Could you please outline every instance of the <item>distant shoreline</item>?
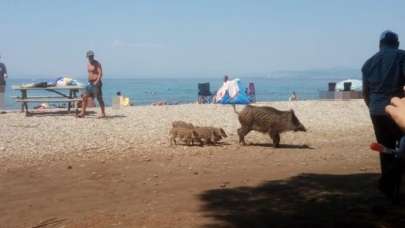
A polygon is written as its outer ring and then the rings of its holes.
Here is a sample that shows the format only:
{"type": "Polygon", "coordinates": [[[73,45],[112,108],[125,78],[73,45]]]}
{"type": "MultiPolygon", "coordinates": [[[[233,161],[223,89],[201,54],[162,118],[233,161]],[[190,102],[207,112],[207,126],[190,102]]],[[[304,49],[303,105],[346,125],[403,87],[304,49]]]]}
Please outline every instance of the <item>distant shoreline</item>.
{"type": "MultiPolygon", "coordinates": [[[[289,102],[287,98],[286,100],[278,100],[258,101],[254,103],[250,103],[250,105],[259,105],[275,103],[284,103],[293,104],[303,102],[351,102],[362,101],[362,99],[309,99],[305,99],[294,101],[289,102]]],[[[170,104],[154,105],[153,103],[149,104],[142,104],[138,105],[128,106],[117,108],[113,108],[112,105],[106,105],[106,107],[113,110],[128,109],[136,107],[147,107],[154,106],[158,107],[173,106],[190,105],[209,106],[215,105],[222,106],[231,106],[232,104],[211,103],[207,104],[198,104],[197,101],[195,102],[186,102],[182,103],[182,102],[175,104],[170,104]]],[[[61,111],[63,111],[67,109],[59,108],[50,108],[48,109],[44,109],[44,112],[61,111]]],[[[11,113],[19,113],[21,109],[5,109],[4,112],[11,113]]],[[[238,106],[245,106],[245,104],[235,104],[238,106]]],[[[92,109],[96,109],[99,107],[97,106],[92,109]]],[[[33,110],[35,113],[35,109],[29,109],[32,111],[33,110]]]]}
{"type": "MultiPolygon", "coordinates": [[[[122,79],[106,78],[103,82],[103,94],[104,100],[107,106],[111,106],[113,98],[118,91],[125,96],[130,98],[130,102],[134,102],[136,106],[145,106],[150,105],[155,102],[164,101],[171,103],[177,103],[188,104],[197,101],[198,93],[198,83],[210,82],[210,90],[213,95],[223,84],[222,78],[188,78],[166,79],[122,79]]],[[[334,81],[331,79],[316,79],[312,80],[302,77],[298,77],[293,79],[246,78],[241,78],[241,88],[244,90],[251,81],[255,84],[256,92],[256,100],[264,102],[269,101],[287,101],[294,91],[300,100],[315,100],[319,99],[319,91],[326,90],[329,82],[334,81]]],[[[19,106],[12,97],[16,96],[20,96],[20,92],[12,90],[11,85],[22,84],[28,82],[24,79],[14,79],[10,78],[7,82],[5,98],[6,102],[6,109],[12,110],[19,109],[19,106]]],[[[34,91],[28,95],[41,96],[46,96],[50,93],[43,91],[38,91],[38,93],[34,91]]],[[[79,79],[80,82],[87,83],[84,81],[79,79]]]]}

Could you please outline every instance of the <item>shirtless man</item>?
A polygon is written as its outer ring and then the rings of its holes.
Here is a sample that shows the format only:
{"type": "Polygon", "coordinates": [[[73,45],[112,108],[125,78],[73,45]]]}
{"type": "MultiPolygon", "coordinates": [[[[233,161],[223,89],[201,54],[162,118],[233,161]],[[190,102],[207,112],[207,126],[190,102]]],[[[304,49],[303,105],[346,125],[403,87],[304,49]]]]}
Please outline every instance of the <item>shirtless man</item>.
{"type": "Polygon", "coordinates": [[[104,118],[106,116],[105,113],[105,107],[104,102],[102,96],[102,69],[101,65],[94,57],[94,52],[90,50],[91,51],[88,51],[86,55],[89,61],[87,68],[88,68],[88,80],[89,82],[87,86],[86,85],[86,90],[82,100],[82,110],[78,117],[83,117],[85,116],[86,108],[88,104],[87,103],[89,97],[96,98],[98,102],[101,109],[101,113],[100,118],[104,118]]]}

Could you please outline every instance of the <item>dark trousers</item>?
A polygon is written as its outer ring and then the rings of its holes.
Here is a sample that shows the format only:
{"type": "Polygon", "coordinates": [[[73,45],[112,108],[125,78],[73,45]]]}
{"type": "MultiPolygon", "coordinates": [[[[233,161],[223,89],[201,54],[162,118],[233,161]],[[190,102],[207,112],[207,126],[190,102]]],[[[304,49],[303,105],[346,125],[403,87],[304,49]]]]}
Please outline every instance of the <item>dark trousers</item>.
{"type": "MultiPolygon", "coordinates": [[[[401,180],[401,171],[400,160],[389,154],[380,154],[381,176],[379,186],[380,190],[384,192],[387,196],[396,201],[398,197],[401,180]]],[[[383,145],[388,148],[395,149],[401,138],[403,134],[400,129],[396,124],[390,117],[381,115],[371,115],[371,119],[373,124],[377,142],[383,145]]]]}

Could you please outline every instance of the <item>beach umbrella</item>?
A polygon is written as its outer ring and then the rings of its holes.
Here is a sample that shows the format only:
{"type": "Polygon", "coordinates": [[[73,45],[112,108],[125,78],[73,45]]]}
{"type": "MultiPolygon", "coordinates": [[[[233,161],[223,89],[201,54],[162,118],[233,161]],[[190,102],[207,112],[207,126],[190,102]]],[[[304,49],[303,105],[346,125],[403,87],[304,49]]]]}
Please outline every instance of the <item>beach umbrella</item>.
{"type": "Polygon", "coordinates": [[[341,81],[336,84],[336,90],[340,90],[343,91],[344,89],[344,83],[349,82],[351,82],[351,90],[358,91],[362,91],[362,86],[363,84],[361,80],[353,79],[349,79],[341,81]]]}

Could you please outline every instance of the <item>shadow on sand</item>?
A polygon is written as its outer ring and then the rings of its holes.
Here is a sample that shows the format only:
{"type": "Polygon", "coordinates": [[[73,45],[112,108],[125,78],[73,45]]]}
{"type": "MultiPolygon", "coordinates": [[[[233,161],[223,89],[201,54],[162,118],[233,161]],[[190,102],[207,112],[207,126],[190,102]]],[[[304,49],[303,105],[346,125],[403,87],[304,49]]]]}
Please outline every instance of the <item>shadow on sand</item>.
{"type": "MultiPolygon", "coordinates": [[[[63,111],[54,111],[40,112],[36,111],[32,112],[29,113],[28,116],[33,117],[40,117],[59,116],[68,116],[79,117],[75,114],[78,114],[74,111],[71,111],[69,112],[65,110],[63,111]]],[[[97,112],[93,111],[86,111],[86,115],[84,118],[97,119],[101,119],[108,120],[113,119],[124,118],[128,116],[122,115],[108,115],[103,118],[99,118],[97,115],[97,112]]]]}
{"type": "Polygon", "coordinates": [[[124,118],[127,116],[123,115],[107,115],[104,117],[100,119],[104,119],[107,120],[110,119],[115,119],[124,118]]]}
{"type": "Polygon", "coordinates": [[[172,147],[177,146],[181,146],[194,147],[223,147],[231,145],[230,143],[223,142],[219,142],[215,144],[202,144],[202,145],[199,143],[195,143],[191,145],[187,145],[186,143],[182,142],[177,142],[177,144],[175,145],[176,144],[171,145],[172,147]]]}
{"type": "MultiPolygon", "coordinates": [[[[278,148],[276,149],[309,149],[313,150],[314,148],[310,146],[303,144],[305,145],[298,145],[284,144],[280,144],[278,148]]],[[[267,147],[273,147],[275,146],[271,143],[251,143],[246,145],[250,146],[267,147]]]]}
{"type": "MultiPolygon", "coordinates": [[[[60,110],[56,111],[48,110],[44,111],[40,111],[34,110],[35,111],[30,111],[27,116],[32,117],[41,117],[58,116],[76,116],[76,112],[74,111],[60,110]]],[[[91,111],[90,112],[86,112],[86,115],[90,114],[94,114],[97,112],[91,111]]]]}
{"type": "Polygon", "coordinates": [[[375,187],[379,175],[373,174],[331,175],[309,174],[302,174],[289,179],[269,181],[255,187],[241,187],[209,190],[198,196],[203,203],[202,210],[206,217],[213,218],[214,222],[203,227],[234,227],[238,228],[251,227],[350,227],[405,227],[405,210],[403,206],[391,206],[377,191],[375,187]],[[375,205],[384,205],[386,210],[376,210],[375,205]]]}

